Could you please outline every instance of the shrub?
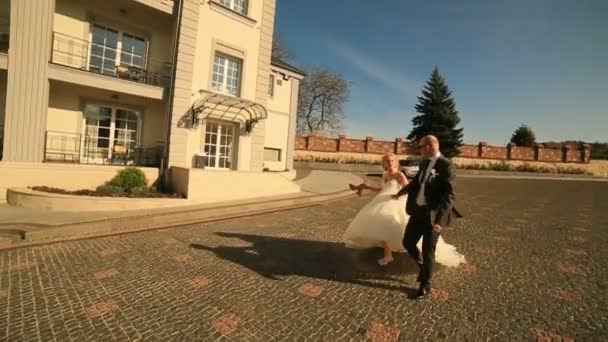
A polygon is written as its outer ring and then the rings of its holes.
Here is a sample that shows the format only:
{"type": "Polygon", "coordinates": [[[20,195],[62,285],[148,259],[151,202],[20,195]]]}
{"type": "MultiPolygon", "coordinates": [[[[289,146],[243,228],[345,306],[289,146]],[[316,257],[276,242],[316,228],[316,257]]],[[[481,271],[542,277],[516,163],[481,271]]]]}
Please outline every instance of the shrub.
{"type": "Polygon", "coordinates": [[[111,196],[119,196],[124,194],[125,192],[122,187],[114,185],[106,184],[99,186],[96,188],[96,192],[102,195],[111,196]]]}
{"type": "Polygon", "coordinates": [[[131,192],[133,189],[138,188],[147,187],[147,180],[144,173],[140,170],[134,167],[127,167],[126,169],[120,170],[114,178],[109,181],[106,185],[117,187],[121,188],[124,192],[131,192]]]}

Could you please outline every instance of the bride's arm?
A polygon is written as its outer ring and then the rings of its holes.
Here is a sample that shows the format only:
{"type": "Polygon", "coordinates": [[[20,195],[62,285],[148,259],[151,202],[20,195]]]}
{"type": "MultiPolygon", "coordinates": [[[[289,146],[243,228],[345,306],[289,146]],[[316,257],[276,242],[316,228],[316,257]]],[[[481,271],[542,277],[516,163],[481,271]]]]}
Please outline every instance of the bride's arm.
{"type": "MultiPolygon", "coordinates": [[[[372,185],[369,185],[366,179],[361,185],[362,188],[366,190],[374,191],[378,192],[382,190],[382,189],[383,188],[372,185]]],[[[382,179],[382,181],[384,181],[386,177],[386,174],[383,174],[382,179]]]]}
{"type": "Polygon", "coordinates": [[[409,181],[408,181],[406,176],[401,172],[400,171],[397,177],[397,180],[399,184],[400,184],[402,188],[408,185],[409,181]]]}
{"type": "Polygon", "coordinates": [[[404,174],[400,172],[397,180],[398,182],[401,186],[401,188],[397,194],[393,195],[393,199],[397,199],[407,193],[409,189],[408,188],[409,182],[404,174]]]}

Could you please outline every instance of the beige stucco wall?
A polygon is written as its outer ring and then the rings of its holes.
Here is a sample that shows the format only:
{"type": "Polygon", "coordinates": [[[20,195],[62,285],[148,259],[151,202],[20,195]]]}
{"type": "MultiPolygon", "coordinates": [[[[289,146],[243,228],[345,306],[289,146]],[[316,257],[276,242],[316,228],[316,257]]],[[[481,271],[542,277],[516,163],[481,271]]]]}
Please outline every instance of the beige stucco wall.
{"type": "MultiPolygon", "coordinates": [[[[211,85],[212,71],[215,53],[221,52],[243,60],[241,79],[240,98],[255,101],[258,59],[260,50],[259,46],[260,34],[260,20],[262,16],[262,1],[249,1],[248,15],[251,19],[256,20],[257,24],[245,20],[216,5],[206,2],[202,3],[200,8],[198,37],[196,43],[196,54],[192,79],[192,94],[198,94],[199,89],[212,90],[211,85]]],[[[241,171],[247,171],[251,169],[251,161],[252,139],[251,135],[241,134],[238,137],[238,142],[234,148],[236,159],[235,169],[241,171]]],[[[195,154],[201,151],[204,137],[204,124],[194,130],[190,131],[187,147],[187,153],[190,158],[195,154]]],[[[231,119],[231,114],[222,118],[237,123],[231,119]]],[[[236,132],[242,132],[240,125],[236,132]]]]}
{"type": "Polygon", "coordinates": [[[196,43],[196,57],[192,82],[192,90],[194,94],[200,89],[211,90],[211,84],[212,70],[215,52],[220,51],[243,60],[240,97],[249,100],[255,100],[256,80],[258,69],[258,61],[260,49],[260,31],[263,1],[248,1],[249,5],[248,17],[258,22],[254,24],[244,21],[228,11],[206,1],[201,3],[198,36],[196,43]]]}
{"type": "Polygon", "coordinates": [[[83,108],[86,103],[92,103],[130,108],[142,111],[142,123],[140,137],[140,142],[143,147],[149,147],[161,144],[165,141],[164,125],[166,116],[164,103],[160,101],[149,100],[138,97],[125,95],[119,95],[118,99],[112,99],[113,93],[105,91],[59,82],[53,82],[51,86],[48,111],[47,130],[51,131],[81,134],[83,125],[83,108]]]}
{"type": "Polygon", "coordinates": [[[180,35],[178,43],[178,53],[175,73],[176,77],[174,89],[174,101],[171,110],[171,119],[169,151],[169,165],[179,167],[191,167],[192,155],[194,154],[190,150],[190,142],[191,130],[183,123],[184,117],[191,105],[193,100],[192,84],[193,70],[195,63],[196,44],[199,28],[199,13],[201,6],[199,0],[183,0],[183,7],[182,20],[180,28],[180,35]]]}
{"type": "Polygon", "coordinates": [[[291,101],[291,92],[292,86],[294,79],[290,78],[287,80],[282,79],[284,74],[278,71],[277,67],[271,67],[271,71],[275,78],[274,91],[274,96],[268,96],[267,105],[268,110],[275,112],[286,113],[290,113],[291,101]],[[280,80],[281,86],[276,82],[280,80]]]}
{"type": "MultiPolygon", "coordinates": [[[[170,60],[171,33],[173,28],[171,16],[150,7],[140,6],[134,3],[125,2],[118,6],[112,1],[88,1],[85,6],[82,1],[72,0],[56,0],[54,23],[53,31],[82,40],[90,41],[91,24],[95,23],[138,36],[149,41],[149,56],[159,60],[166,61],[170,60]],[[121,13],[119,9],[124,9],[126,13],[121,13]]],[[[54,55],[54,61],[70,64],[75,67],[82,66],[80,60],[76,59],[67,60],[65,56],[54,55]]],[[[79,53],[77,45],[82,42],[74,40],[76,46],[72,47],[74,53],[79,53]]],[[[59,45],[55,48],[65,49],[65,45],[59,45]]],[[[86,57],[86,51],[83,52],[86,57]]]]}
{"type": "MultiPolygon", "coordinates": [[[[31,186],[46,186],[62,188],[68,190],[89,189],[93,189],[111,179],[123,167],[87,165],[38,163],[4,162],[0,162],[0,201],[6,201],[6,189],[12,187],[21,188],[31,186]]],[[[150,185],[158,179],[158,169],[154,168],[138,168],[144,172],[150,185]]]]}
{"type": "Polygon", "coordinates": [[[277,173],[248,172],[230,171],[211,171],[199,169],[182,169],[177,172],[172,172],[175,189],[183,189],[186,182],[188,191],[187,195],[189,200],[203,203],[236,200],[259,197],[282,195],[297,193],[301,191],[299,186],[282,175],[277,173]]]}
{"type": "MultiPolygon", "coordinates": [[[[215,4],[207,2],[202,2],[198,16],[198,31],[195,43],[196,47],[192,76],[192,94],[191,101],[196,100],[200,89],[212,91],[211,84],[213,63],[216,52],[224,53],[242,60],[240,98],[256,102],[266,106],[266,98],[267,82],[270,59],[270,44],[272,37],[272,30],[274,19],[274,0],[250,1],[247,15],[251,20],[245,19],[215,4]]],[[[264,137],[266,121],[261,121],[250,134],[246,134],[239,124],[236,131],[240,133],[234,148],[236,157],[235,169],[239,171],[262,171],[264,137]]],[[[205,122],[197,127],[180,133],[183,137],[183,144],[185,148],[185,162],[183,166],[191,167],[193,156],[202,150],[205,122]]],[[[233,114],[213,113],[209,117],[239,123],[233,119],[233,114]]],[[[186,76],[178,71],[178,77],[186,76]]]]}
{"type": "Polygon", "coordinates": [[[40,57],[49,55],[51,47],[51,30],[53,23],[53,10],[55,6],[55,0],[41,0],[39,1],[11,1],[11,9],[9,63],[7,82],[7,97],[6,106],[3,160],[35,162],[42,160],[44,153],[44,133],[49,90],[48,77],[48,59],[40,57]],[[34,17],[37,25],[29,25],[34,17]]]}
{"type": "Polygon", "coordinates": [[[287,70],[275,66],[271,66],[271,71],[275,76],[274,96],[268,96],[267,107],[269,116],[266,121],[265,140],[265,147],[281,149],[281,162],[264,161],[264,167],[274,171],[280,171],[293,168],[293,149],[294,149],[299,83],[303,76],[294,74],[287,70]],[[276,82],[281,79],[281,86],[276,82]]]}
{"type": "Polygon", "coordinates": [[[269,111],[265,127],[265,147],[268,148],[280,149],[281,151],[280,155],[281,159],[279,162],[273,161],[264,161],[264,167],[274,171],[284,171],[286,168],[286,153],[288,145],[288,141],[287,139],[289,127],[289,114],[269,111]]]}
{"type": "Polygon", "coordinates": [[[3,70],[0,70],[0,140],[3,136],[4,124],[5,117],[6,99],[7,72],[3,70]]]}
{"type": "Polygon", "coordinates": [[[291,88],[292,84],[291,80],[283,80],[283,74],[279,72],[272,66],[271,71],[275,78],[274,87],[274,92],[273,96],[268,96],[267,104],[268,116],[265,126],[265,131],[264,148],[273,148],[281,150],[281,160],[277,162],[273,161],[264,160],[264,168],[274,171],[282,171],[286,169],[286,160],[288,143],[289,121],[291,98],[291,88]],[[281,85],[278,84],[277,80],[280,80],[281,85]]]}

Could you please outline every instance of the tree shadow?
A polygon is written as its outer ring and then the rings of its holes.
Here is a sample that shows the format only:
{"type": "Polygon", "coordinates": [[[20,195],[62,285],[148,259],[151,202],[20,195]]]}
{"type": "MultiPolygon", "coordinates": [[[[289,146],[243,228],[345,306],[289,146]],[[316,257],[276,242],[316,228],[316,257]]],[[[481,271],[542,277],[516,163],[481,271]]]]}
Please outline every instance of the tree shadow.
{"type": "Polygon", "coordinates": [[[191,248],[214,252],[216,256],[247,268],[268,279],[279,280],[283,276],[299,276],[347,283],[390,290],[400,290],[409,295],[415,293],[415,289],[406,288],[399,276],[406,274],[417,274],[418,268],[414,261],[404,253],[394,253],[395,261],[387,266],[381,267],[376,262],[382,255],[381,248],[361,249],[349,248],[337,242],[303,240],[292,238],[234,233],[216,232],[217,236],[242,240],[232,245],[224,245],[216,247],[211,247],[200,244],[190,244],[191,248]]]}

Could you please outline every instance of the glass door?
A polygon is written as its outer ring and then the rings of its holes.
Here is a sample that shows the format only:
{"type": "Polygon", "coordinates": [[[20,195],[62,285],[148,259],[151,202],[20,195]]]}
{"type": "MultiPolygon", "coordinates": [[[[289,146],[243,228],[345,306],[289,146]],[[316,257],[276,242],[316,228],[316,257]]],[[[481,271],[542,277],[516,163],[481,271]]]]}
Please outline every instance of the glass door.
{"type": "Polygon", "coordinates": [[[91,104],[87,104],[84,111],[83,144],[81,149],[82,153],[81,159],[86,163],[111,164],[116,161],[122,164],[133,157],[138,140],[138,134],[140,125],[139,112],[126,109],[91,104]]]}
{"type": "Polygon", "coordinates": [[[116,75],[116,64],[118,47],[119,35],[117,31],[98,25],[93,25],[90,59],[89,64],[89,70],[108,75],[116,75]]]}
{"type": "Polygon", "coordinates": [[[102,163],[110,157],[110,147],[111,143],[110,139],[112,127],[112,108],[94,105],[86,105],[84,112],[85,116],[84,121],[85,125],[84,130],[84,135],[82,153],[81,159],[88,163],[102,163]]]}
{"type": "Polygon", "coordinates": [[[205,139],[203,148],[204,152],[204,165],[206,168],[219,169],[232,169],[233,151],[233,144],[235,129],[234,125],[229,123],[216,122],[212,121],[207,121],[205,127],[205,139]]]}

